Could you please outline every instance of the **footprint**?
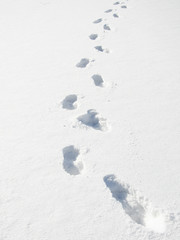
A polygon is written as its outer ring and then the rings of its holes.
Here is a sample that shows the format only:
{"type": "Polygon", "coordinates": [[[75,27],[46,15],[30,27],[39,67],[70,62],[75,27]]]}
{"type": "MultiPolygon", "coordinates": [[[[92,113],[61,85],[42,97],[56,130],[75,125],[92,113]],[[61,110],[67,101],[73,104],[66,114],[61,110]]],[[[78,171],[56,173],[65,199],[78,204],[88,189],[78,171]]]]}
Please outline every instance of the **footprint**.
{"type": "Polygon", "coordinates": [[[92,77],[92,78],[94,81],[94,83],[96,86],[103,87],[104,81],[102,77],[100,77],[102,76],[98,74],[94,74],[92,77]]]}
{"type": "Polygon", "coordinates": [[[102,18],[100,18],[98,19],[93,22],[94,24],[98,24],[98,23],[102,22],[102,18]]]}
{"type": "Polygon", "coordinates": [[[112,12],[112,9],[109,9],[105,11],[105,13],[109,13],[112,12]]]}
{"type": "Polygon", "coordinates": [[[89,127],[91,127],[96,130],[107,131],[108,129],[107,122],[106,124],[106,119],[102,118],[96,111],[97,110],[91,109],[86,112],[88,113],[79,117],[78,118],[79,121],[83,124],[89,127]]]}
{"type": "Polygon", "coordinates": [[[77,95],[74,94],[66,96],[64,100],[62,102],[62,106],[64,109],[73,110],[77,108],[77,102],[76,104],[77,100],[77,95]]]}
{"type": "Polygon", "coordinates": [[[92,40],[96,40],[98,36],[98,34],[92,34],[88,37],[92,40]]]}
{"type": "Polygon", "coordinates": [[[118,14],[114,13],[116,14],[113,14],[113,17],[118,18],[119,18],[118,14]]]}
{"type": "Polygon", "coordinates": [[[106,185],[110,190],[114,198],[121,203],[124,210],[127,215],[135,222],[142,225],[155,232],[163,233],[165,230],[165,218],[162,212],[162,211],[156,209],[152,207],[148,200],[141,196],[139,194],[136,190],[132,189],[128,184],[123,183],[119,180],[117,179],[115,175],[108,175],[104,177],[104,181],[106,185]]]}
{"type": "Polygon", "coordinates": [[[120,4],[120,2],[116,2],[112,5],[116,5],[120,4]]]}
{"type": "Polygon", "coordinates": [[[111,30],[108,24],[106,24],[103,26],[104,30],[106,30],[110,31],[111,30]]]}
{"type": "Polygon", "coordinates": [[[103,49],[102,46],[96,46],[95,49],[100,52],[110,53],[109,52],[109,50],[107,49],[103,49]]]}
{"type": "Polygon", "coordinates": [[[80,174],[83,169],[83,164],[81,160],[80,159],[80,150],[76,148],[72,145],[63,148],[63,155],[64,159],[63,164],[64,170],[71,175],[76,175],[80,174]]]}
{"type": "Polygon", "coordinates": [[[89,59],[85,58],[82,58],[79,63],[76,64],[76,67],[81,68],[85,68],[89,63],[90,62],[89,59]]]}
{"type": "Polygon", "coordinates": [[[105,50],[101,47],[103,46],[96,46],[95,49],[101,52],[103,52],[105,50]]]}
{"type": "Polygon", "coordinates": [[[122,5],[121,8],[125,8],[124,9],[128,7],[126,5],[122,5]]]}

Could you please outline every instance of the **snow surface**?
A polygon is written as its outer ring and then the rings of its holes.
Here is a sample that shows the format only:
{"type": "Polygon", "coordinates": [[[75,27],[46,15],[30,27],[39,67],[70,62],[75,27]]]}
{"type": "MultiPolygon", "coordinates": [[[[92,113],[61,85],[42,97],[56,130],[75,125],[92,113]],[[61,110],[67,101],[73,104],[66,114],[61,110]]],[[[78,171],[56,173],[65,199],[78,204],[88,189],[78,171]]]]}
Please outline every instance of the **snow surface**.
{"type": "Polygon", "coordinates": [[[0,121],[0,240],[134,240],[180,240],[180,146],[180,19],[180,0],[135,0],[124,1],[100,0],[26,0],[0,0],[0,76],[1,80],[0,97],[1,116],[0,121]]]}

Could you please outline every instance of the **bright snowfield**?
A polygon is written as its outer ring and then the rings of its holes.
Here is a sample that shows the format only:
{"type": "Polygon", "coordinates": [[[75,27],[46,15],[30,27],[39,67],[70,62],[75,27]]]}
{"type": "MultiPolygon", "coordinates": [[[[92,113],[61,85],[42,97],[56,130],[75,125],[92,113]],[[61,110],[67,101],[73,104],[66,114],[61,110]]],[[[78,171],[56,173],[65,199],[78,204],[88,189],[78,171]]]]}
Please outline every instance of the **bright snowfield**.
{"type": "Polygon", "coordinates": [[[0,108],[1,112],[0,133],[0,240],[176,240],[180,239],[180,68],[180,0],[131,0],[123,2],[114,0],[26,0],[0,0],[0,108]]]}

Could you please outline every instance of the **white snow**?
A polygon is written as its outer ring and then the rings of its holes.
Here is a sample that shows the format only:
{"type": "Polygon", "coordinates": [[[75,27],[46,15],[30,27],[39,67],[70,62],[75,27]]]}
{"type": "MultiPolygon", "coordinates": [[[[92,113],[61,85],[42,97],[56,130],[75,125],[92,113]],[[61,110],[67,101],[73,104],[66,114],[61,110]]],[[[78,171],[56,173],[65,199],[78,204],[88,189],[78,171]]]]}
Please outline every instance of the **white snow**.
{"type": "Polygon", "coordinates": [[[139,0],[118,1],[108,0],[80,0],[72,1],[59,0],[0,0],[0,7],[0,108],[1,112],[0,129],[0,240],[85,240],[141,240],[180,240],[180,121],[180,2],[176,0],[153,0],[149,1],[139,0]]]}

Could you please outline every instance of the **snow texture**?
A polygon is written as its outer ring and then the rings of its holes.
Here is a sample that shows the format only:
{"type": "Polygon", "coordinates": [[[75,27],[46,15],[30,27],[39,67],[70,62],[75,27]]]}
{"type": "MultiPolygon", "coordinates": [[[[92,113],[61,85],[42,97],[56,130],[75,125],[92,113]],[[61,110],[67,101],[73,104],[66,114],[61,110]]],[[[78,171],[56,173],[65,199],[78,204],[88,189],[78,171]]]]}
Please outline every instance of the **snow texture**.
{"type": "Polygon", "coordinates": [[[0,240],[155,240],[180,240],[180,199],[179,195],[180,183],[179,179],[180,167],[180,133],[180,70],[180,0],[126,0],[122,1],[108,0],[78,0],[74,1],[56,0],[0,0],[0,75],[1,79],[0,98],[0,160],[0,240]]]}

